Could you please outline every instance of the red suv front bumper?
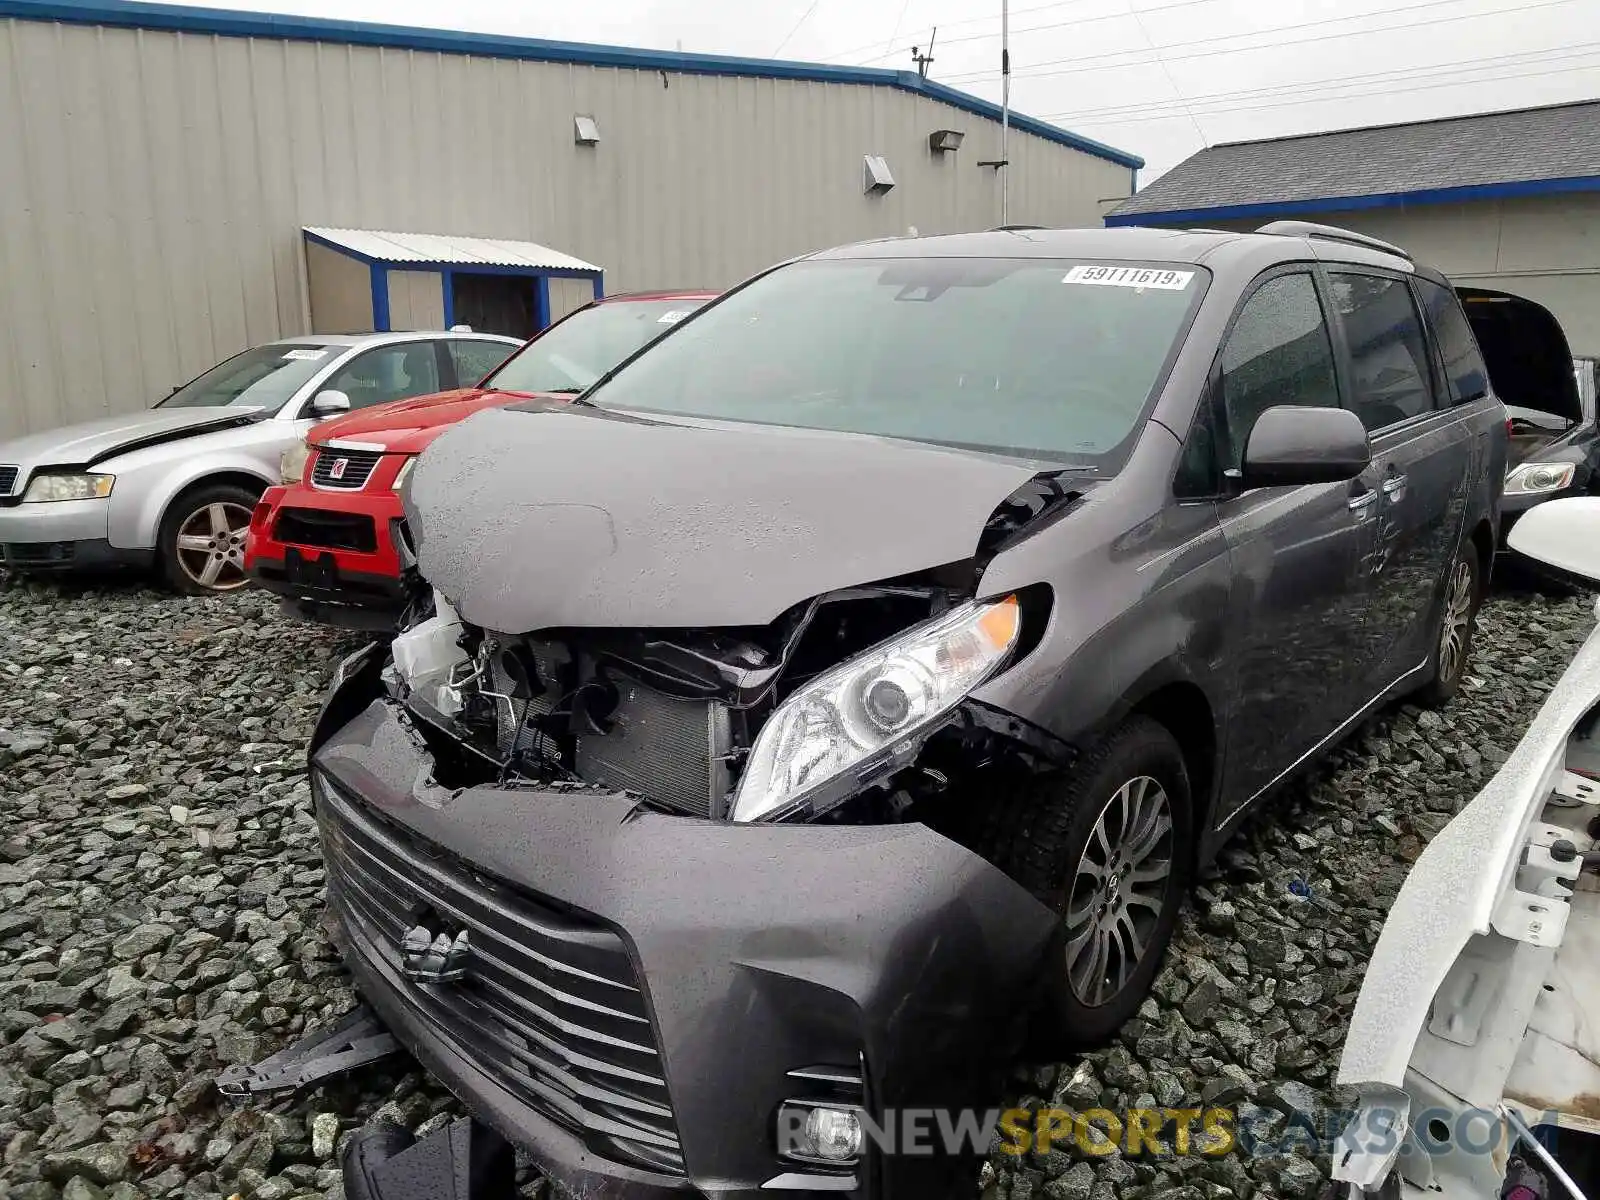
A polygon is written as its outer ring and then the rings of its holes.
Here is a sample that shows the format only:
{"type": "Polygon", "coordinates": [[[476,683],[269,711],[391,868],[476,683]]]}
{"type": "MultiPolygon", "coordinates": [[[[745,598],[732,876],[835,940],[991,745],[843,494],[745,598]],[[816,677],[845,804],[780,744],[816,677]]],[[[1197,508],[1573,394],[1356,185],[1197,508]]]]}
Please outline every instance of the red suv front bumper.
{"type": "Polygon", "coordinates": [[[384,455],[362,488],[347,490],[322,489],[304,483],[268,488],[255,508],[245,546],[245,570],[256,583],[283,596],[290,607],[303,616],[326,623],[371,630],[391,629],[408,596],[403,576],[411,564],[402,533],[403,507],[393,485],[406,455],[384,455]]]}

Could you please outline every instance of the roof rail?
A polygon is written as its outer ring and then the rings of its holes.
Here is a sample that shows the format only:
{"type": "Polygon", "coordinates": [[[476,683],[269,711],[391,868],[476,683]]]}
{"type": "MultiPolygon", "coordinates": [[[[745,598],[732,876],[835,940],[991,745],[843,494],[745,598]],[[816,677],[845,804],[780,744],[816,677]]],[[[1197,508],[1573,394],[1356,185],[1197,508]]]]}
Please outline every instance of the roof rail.
{"type": "Polygon", "coordinates": [[[989,232],[1035,231],[1041,231],[1050,228],[1046,226],[1027,224],[1008,224],[990,228],[989,232]]]}
{"type": "Polygon", "coordinates": [[[1281,220],[1268,223],[1258,228],[1257,233],[1287,236],[1313,238],[1338,242],[1364,247],[1403,258],[1408,262],[1414,261],[1411,254],[1395,244],[1373,237],[1338,227],[1310,222],[1289,220],[1281,220]]]}

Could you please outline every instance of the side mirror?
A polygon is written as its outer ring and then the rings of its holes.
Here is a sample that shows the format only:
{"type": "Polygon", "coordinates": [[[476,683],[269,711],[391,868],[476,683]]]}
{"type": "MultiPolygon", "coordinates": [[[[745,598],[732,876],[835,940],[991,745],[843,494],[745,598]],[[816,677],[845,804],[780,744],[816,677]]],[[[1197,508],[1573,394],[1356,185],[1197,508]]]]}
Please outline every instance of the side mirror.
{"type": "Polygon", "coordinates": [[[1510,549],[1540,564],[1591,583],[1600,584],[1600,497],[1581,496],[1551,500],[1527,510],[1513,525],[1507,540],[1510,549]]]}
{"type": "Polygon", "coordinates": [[[345,392],[334,389],[320,391],[313,399],[310,410],[311,415],[317,417],[327,417],[350,411],[351,406],[350,399],[345,392]]]}
{"type": "Polygon", "coordinates": [[[1360,418],[1348,410],[1334,407],[1273,406],[1261,413],[1248,433],[1238,482],[1246,489],[1265,487],[1334,482],[1353,479],[1370,464],[1369,438],[1360,418]]]}

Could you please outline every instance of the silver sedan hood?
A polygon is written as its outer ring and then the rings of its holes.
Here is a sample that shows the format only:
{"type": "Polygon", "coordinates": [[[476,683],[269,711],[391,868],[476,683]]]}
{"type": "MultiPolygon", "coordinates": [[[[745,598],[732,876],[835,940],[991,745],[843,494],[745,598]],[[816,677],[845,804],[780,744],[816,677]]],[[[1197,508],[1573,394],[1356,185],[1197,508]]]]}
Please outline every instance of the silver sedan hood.
{"type": "Polygon", "coordinates": [[[20,466],[23,480],[32,468],[47,466],[87,467],[126,450],[257,420],[265,411],[259,408],[232,406],[225,407],[155,408],[57,428],[0,443],[0,464],[20,466]]]}
{"type": "Polygon", "coordinates": [[[828,591],[972,559],[989,516],[1038,468],[993,456],[889,439],[766,426],[653,421],[582,407],[527,407],[484,411],[447,430],[421,455],[406,486],[405,504],[421,574],[472,624],[509,634],[564,627],[684,627],[766,625],[791,606],[828,591]]]}

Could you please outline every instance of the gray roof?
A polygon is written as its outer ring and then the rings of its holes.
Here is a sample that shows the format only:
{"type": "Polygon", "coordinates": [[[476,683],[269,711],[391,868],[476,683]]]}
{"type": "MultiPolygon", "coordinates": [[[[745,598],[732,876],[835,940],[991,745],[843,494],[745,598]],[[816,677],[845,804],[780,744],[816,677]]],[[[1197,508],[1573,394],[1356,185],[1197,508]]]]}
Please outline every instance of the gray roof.
{"type": "MultiPolygon", "coordinates": [[[[1109,212],[1108,218],[1127,218],[1144,214],[1188,213],[1379,196],[1388,196],[1600,176],[1600,104],[1600,100],[1258,141],[1220,144],[1197,153],[1109,212]]],[[[1413,202],[1451,199],[1447,196],[1420,195],[1413,202]]]]}

